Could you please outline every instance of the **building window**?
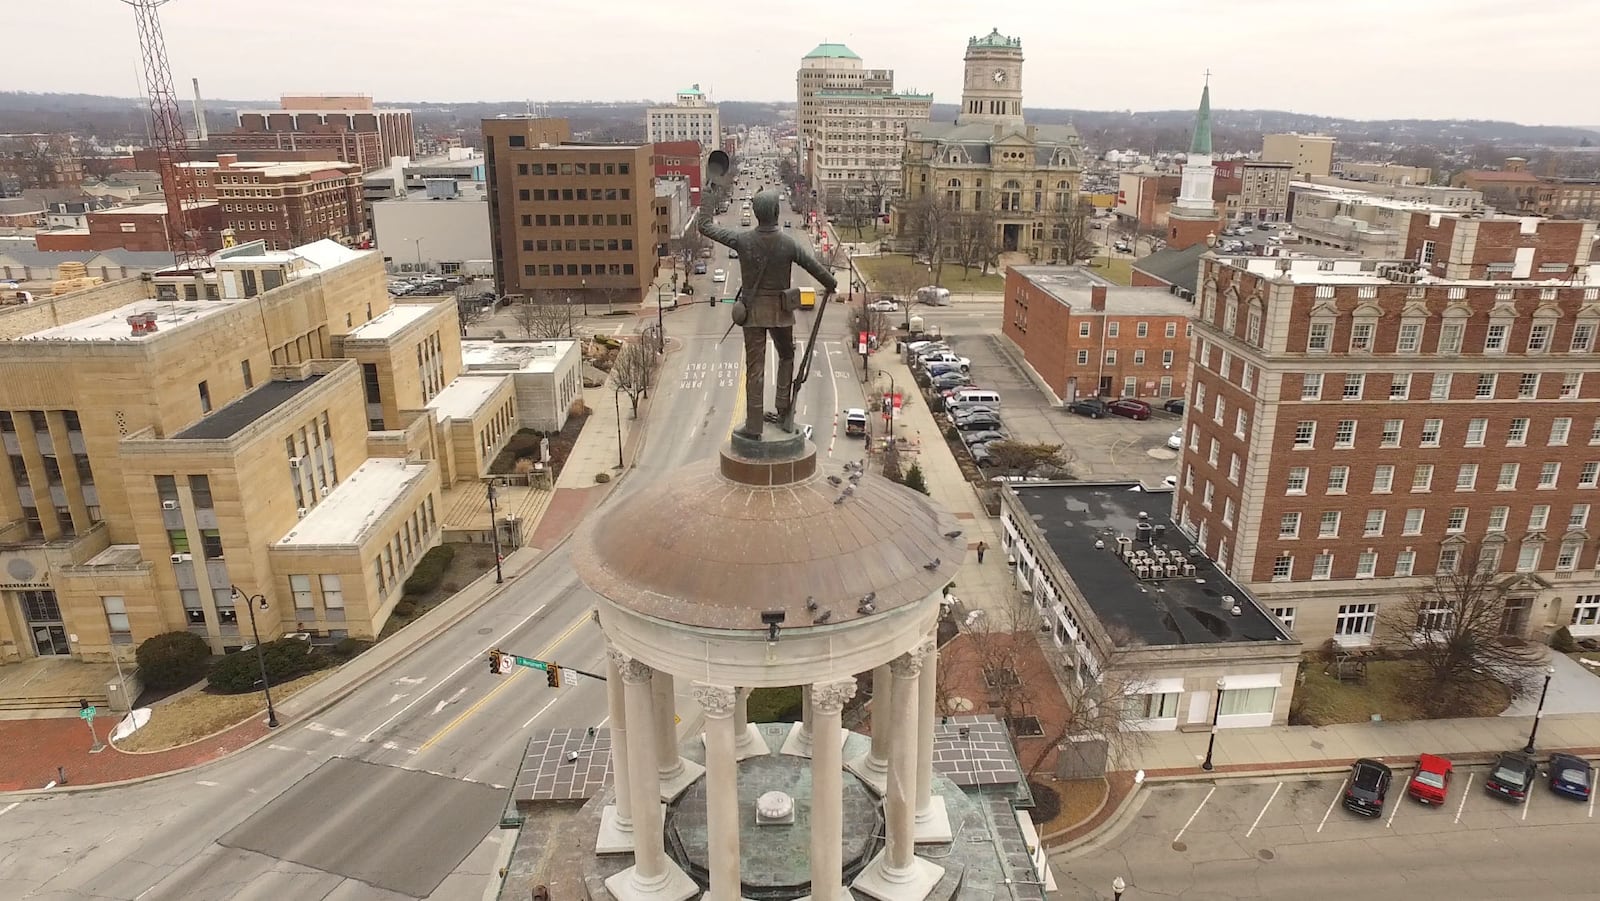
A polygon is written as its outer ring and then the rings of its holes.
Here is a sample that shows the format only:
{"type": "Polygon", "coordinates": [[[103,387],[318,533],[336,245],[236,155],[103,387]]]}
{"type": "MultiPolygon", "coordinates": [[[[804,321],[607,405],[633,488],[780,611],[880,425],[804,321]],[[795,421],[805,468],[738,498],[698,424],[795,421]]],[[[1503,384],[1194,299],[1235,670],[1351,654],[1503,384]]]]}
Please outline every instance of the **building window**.
{"type": "Polygon", "coordinates": [[[1301,400],[1319,400],[1322,392],[1323,378],[1323,373],[1303,373],[1301,377],[1301,400]]]}
{"type": "Polygon", "coordinates": [[[1337,449],[1347,449],[1354,446],[1356,431],[1356,420],[1340,420],[1337,424],[1334,438],[1333,447],[1337,449]]]}
{"type": "Polygon", "coordinates": [[[311,584],[309,575],[297,574],[289,576],[290,586],[295,608],[299,611],[311,611],[314,607],[311,584]]]}
{"type": "Polygon", "coordinates": [[[1553,489],[1557,487],[1560,468],[1560,462],[1547,462],[1542,464],[1537,489],[1553,489]]]}
{"type": "Polygon", "coordinates": [[[1362,551],[1358,556],[1355,578],[1373,578],[1376,572],[1377,562],[1377,554],[1374,550],[1362,551]]]}
{"type": "Polygon", "coordinates": [[[1277,688],[1273,687],[1225,690],[1220,691],[1219,715],[1270,715],[1275,707],[1277,688]]]}
{"type": "Polygon", "coordinates": [[[1312,421],[1299,421],[1296,426],[1294,438],[1294,448],[1310,448],[1314,447],[1316,428],[1316,423],[1312,421]]]}
{"type": "Polygon", "coordinates": [[[1464,532],[1468,517],[1468,507],[1453,507],[1449,512],[1447,519],[1446,532],[1454,534],[1464,532]]]}
{"type": "Polygon", "coordinates": [[[1372,341],[1375,324],[1370,322],[1358,322],[1352,324],[1350,343],[1350,352],[1369,352],[1372,348],[1372,341]]]}
{"type": "Polygon", "coordinates": [[[1411,488],[1412,492],[1428,492],[1431,488],[1431,481],[1433,473],[1433,464],[1419,464],[1415,467],[1411,488]]]}
{"type": "Polygon", "coordinates": [[[1421,508],[1411,508],[1406,510],[1402,533],[1404,535],[1420,535],[1423,527],[1425,510],[1421,508]]]}
{"type": "Polygon", "coordinates": [[[1456,491],[1475,491],[1475,484],[1479,465],[1473,463],[1459,465],[1456,487],[1456,491]]]}
{"type": "Polygon", "coordinates": [[[167,530],[170,550],[174,554],[186,554],[190,551],[188,535],[186,531],[182,529],[167,530]]]}
{"type": "Polygon", "coordinates": [[[1293,568],[1293,556],[1286,554],[1276,556],[1273,563],[1272,581],[1278,582],[1291,580],[1293,568]]]}
{"type": "Polygon", "coordinates": [[[321,574],[320,579],[324,608],[329,610],[340,609],[344,607],[341,579],[338,574],[321,574]]]}
{"type": "Polygon", "coordinates": [[[1403,432],[1403,420],[1392,419],[1384,421],[1380,439],[1380,446],[1390,448],[1400,446],[1403,432]]]}
{"type": "Polygon", "coordinates": [[[1434,373],[1430,387],[1430,401],[1444,401],[1450,399],[1451,373],[1444,372],[1442,373],[1434,373]]]}
{"type": "Polygon", "coordinates": [[[1543,552],[1543,542],[1524,540],[1520,546],[1517,567],[1517,572],[1533,572],[1538,568],[1543,552]]]}
{"type": "Polygon", "coordinates": [[[1079,350],[1077,353],[1077,361],[1078,365],[1088,365],[1089,350],[1079,350]]]}
{"type": "Polygon", "coordinates": [[[1409,398],[1410,378],[1410,373],[1399,373],[1391,375],[1391,383],[1388,394],[1389,398],[1403,400],[1409,398]]]}
{"type": "Polygon", "coordinates": [[[1537,397],[1540,378],[1540,373],[1522,373],[1519,379],[1517,398],[1528,399],[1537,397]]]}
{"type": "Polygon", "coordinates": [[[1497,373],[1479,373],[1476,383],[1474,395],[1475,399],[1494,399],[1497,382],[1497,373]]]}
{"type": "Polygon", "coordinates": [[[1422,423],[1420,439],[1420,446],[1425,448],[1438,447],[1440,443],[1442,430],[1442,419],[1427,419],[1422,423]]]}
{"type": "Polygon", "coordinates": [[[202,475],[189,476],[189,484],[192,500],[197,509],[205,510],[214,508],[214,503],[208,476],[202,475]]]}
{"type": "Polygon", "coordinates": [[[198,391],[202,413],[209,413],[212,409],[212,403],[207,381],[201,381],[198,385],[198,391]]]}
{"type": "Polygon", "coordinates": [[[1410,577],[1413,573],[1415,562],[1415,552],[1409,549],[1405,549],[1397,554],[1394,574],[1398,577],[1410,577]]]}
{"type": "Polygon", "coordinates": [[[1420,347],[1422,325],[1418,323],[1405,323],[1401,325],[1397,342],[1397,352],[1406,353],[1415,353],[1420,347]]]}
{"type": "Polygon", "coordinates": [[[1337,538],[1341,520],[1341,513],[1337,511],[1324,511],[1321,515],[1318,533],[1318,538],[1337,538]]]}
{"type": "Polygon", "coordinates": [[[1446,322],[1441,325],[1438,346],[1438,352],[1442,354],[1456,354],[1460,352],[1462,346],[1464,330],[1464,323],[1458,322],[1446,322]]]}
{"type": "Polygon", "coordinates": [[[1484,353],[1505,353],[1509,330],[1509,324],[1498,323],[1489,325],[1486,332],[1484,349],[1484,353]]]}
{"type": "Polygon", "coordinates": [[[1352,373],[1345,376],[1342,392],[1342,398],[1348,400],[1354,399],[1359,400],[1363,396],[1364,388],[1364,374],[1358,373],[1352,373]]]}
{"type": "Polygon", "coordinates": [[[1600,462],[1590,462],[1583,463],[1578,482],[1578,488],[1595,488],[1600,481],[1600,462]]]}
{"type": "Polygon", "coordinates": [[[1279,537],[1287,539],[1297,538],[1300,525],[1300,512],[1290,512],[1282,514],[1280,521],[1279,537]]]}
{"type": "Polygon", "coordinates": [[[1570,417],[1558,417],[1553,420],[1548,445],[1553,446],[1565,446],[1568,442],[1572,421],[1570,417]]]}
{"type": "Polygon", "coordinates": [[[1344,494],[1347,490],[1349,467],[1345,466],[1331,466],[1329,472],[1329,476],[1327,494],[1344,494]]]}
{"type": "Polygon", "coordinates": [[[1333,327],[1332,323],[1322,322],[1311,323],[1308,331],[1307,348],[1308,352],[1326,353],[1330,348],[1333,327]]]}
{"type": "Polygon", "coordinates": [[[1528,531],[1533,532],[1542,532],[1547,528],[1550,509],[1550,505],[1540,504],[1532,507],[1530,513],[1528,531]]]}
{"type": "Polygon", "coordinates": [[[1535,323],[1530,328],[1527,344],[1527,353],[1541,353],[1549,349],[1554,326],[1550,323],[1535,323]]]}
{"type": "Polygon", "coordinates": [[[1386,519],[1386,511],[1381,509],[1368,511],[1364,525],[1363,532],[1363,537],[1378,537],[1382,535],[1386,519]]]}
{"type": "Polygon", "coordinates": [[[1288,473],[1287,488],[1287,494],[1305,494],[1308,480],[1308,469],[1304,467],[1291,467],[1288,473]]]}
{"type": "Polygon", "coordinates": [[[1575,504],[1570,511],[1568,527],[1569,530],[1581,530],[1585,528],[1590,509],[1590,504],[1575,504]]]}
{"type": "Polygon", "coordinates": [[[203,553],[204,559],[223,559],[223,547],[219,530],[213,529],[202,529],[201,532],[203,553]]]}
{"type": "Polygon", "coordinates": [[[1374,469],[1373,493],[1389,493],[1392,489],[1393,478],[1395,469],[1392,464],[1380,464],[1374,469]]]}
{"type": "Polygon", "coordinates": [[[1271,614],[1281,622],[1285,629],[1292,632],[1296,613],[1296,608],[1291,606],[1285,607],[1276,607],[1270,608],[1271,614]]]}
{"type": "Polygon", "coordinates": [[[1333,564],[1333,553],[1324,551],[1317,554],[1313,559],[1313,564],[1311,576],[1311,580],[1330,580],[1333,564]]]}
{"type": "Polygon", "coordinates": [[[112,644],[133,644],[130,621],[126,609],[125,598],[121,596],[102,596],[101,599],[112,644]]]}
{"type": "Polygon", "coordinates": [[[242,379],[246,390],[252,389],[254,383],[249,360],[243,360],[240,364],[242,379]]]}
{"type": "Polygon", "coordinates": [[[1488,422],[1487,418],[1475,418],[1469,420],[1464,441],[1464,447],[1484,447],[1488,422]]]}
{"type": "Polygon", "coordinates": [[[1579,372],[1572,372],[1564,374],[1559,396],[1564,399],[1576,398],[1580,396],[1583,373],[1579,372]]]}
{"type": "Polygon", "coordinates": [[[1361,603],[1341,605],[1336,616],[1335,635],[1343,639],[1370,640],[1376,624],[1376,603],[1361,603]]]}
{"type": "Polygon", "coordinates": [[[1091,336],[1091,324],[1087,321],[1082,321],[1079,326],[1079,337],[1083,338],[1087,338],[1091,336]]]}
{"type": "Polygon", "coordinates": [[[1596,329],[1595,323],[1581,322],[1575,325],[1573,331],[1569,348],[1570,352],[1589,352],[1593,347],[1596,329]]]}

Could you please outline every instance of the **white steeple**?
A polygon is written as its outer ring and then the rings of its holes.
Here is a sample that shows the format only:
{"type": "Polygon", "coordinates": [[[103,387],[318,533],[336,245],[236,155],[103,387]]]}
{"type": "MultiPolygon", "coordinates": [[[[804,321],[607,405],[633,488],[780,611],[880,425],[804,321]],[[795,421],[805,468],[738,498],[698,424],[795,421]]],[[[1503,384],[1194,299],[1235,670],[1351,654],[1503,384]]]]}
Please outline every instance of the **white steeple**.
{"type": "Polygon", "coordinates": [[[1213,192],[1215,169],[1212,163],[1212,151],[1208,70],[1199,107],[1196,114],[1194,131],[1182,175],[1180,194],[1170,213],[1183,218],[1216,219],[1213,192]]]}

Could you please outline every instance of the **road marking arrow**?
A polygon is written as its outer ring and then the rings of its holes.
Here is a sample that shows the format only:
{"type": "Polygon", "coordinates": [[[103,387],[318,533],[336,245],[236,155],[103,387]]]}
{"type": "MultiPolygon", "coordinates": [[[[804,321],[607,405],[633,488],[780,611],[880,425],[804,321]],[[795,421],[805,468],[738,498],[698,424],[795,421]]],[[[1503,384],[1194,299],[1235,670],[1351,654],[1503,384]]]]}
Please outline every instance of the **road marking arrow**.
{"type": "Polygon", "coordinates": [[[465,693],[467,687],[463,687],[449,698],[438,702],[435,707],[432,715],[437,715],[442,712],[445,708],[459,700],[461,696],[465,693]]]}
{"type": "Polygon", "coordinates": [[[408,693],[396,693],[391,696],[386,706],[391,705],[408,696],[408,693]]]}
{"type": "Polygon", "coordinates": [[[392,681],[391,684],[400,685],[415,685],[427,681],[425,677],[401,677],[392,681]]]}

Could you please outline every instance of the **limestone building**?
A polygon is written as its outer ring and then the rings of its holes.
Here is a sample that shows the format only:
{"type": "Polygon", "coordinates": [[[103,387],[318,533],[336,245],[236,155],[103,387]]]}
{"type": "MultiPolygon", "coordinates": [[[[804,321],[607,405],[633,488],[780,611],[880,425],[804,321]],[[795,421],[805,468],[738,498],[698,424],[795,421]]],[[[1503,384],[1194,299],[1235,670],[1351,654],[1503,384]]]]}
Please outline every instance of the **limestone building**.
{"type": "MultiPolygon", "coordinates": [[[[162,632],[188,629],[221,653],[251,641],[242,598],[265,596],[255,616],[264,641],[291,632],[366,638],[378,634],[402,594],[401,587],[422,554],[440,540],[440,491],[456,479],[476,479],[522,421],[518,403],[537,394],[517,381],[529,372],[464,370],[455,302],[395,303],[386,292],[382,256],[324,240],[287,251],[270,251],[259,241],[220,251],[204,270],[159,273],[0,310],[0,448],[8,462],[0,471],[0,663],[54,654],[96,660],[162,632]]],[[[548,380],[571,368],[552,352],[548,380]]]]}
{"type": "Polygon", "coordinates": [[[678,92],[673,105],[648,108],[646,116],[647,142],[651,143],[694,140],[699,144],[704,154],[722,145],[722,132],[718,107],[708,101],[698,83],[678,92]]]}
{"type": "Polygon", "coordinates": [[[797,125],[801,168],[818,198],[831,211],[838,212],[854,198],[868,198],[880,208],[898,187],[905,129],[928,120],[933,95],[895,91],[893,69],[864,69],[860,57],[841,44],[824,43],[803,58],[797,76],[797,125]]]}
{"type": "Polygon", "coordinates": [[[1052,240],[1059,237],[1065,210],[1074,205],[1081,180],[1083,151],[1078,134],[1071,125],[1026,125],[1022,105],[1022,52],[1020,38],[1006,37],[996,30],[985,36],[970,38],[966,53],[962,109],[955,122],[907,123],[899,195],[891,214],[891,227],[897,249],[924,252],[936,244],[948,255],[954,241],[932,242],[926,233],[930,221],[937,220],[948,238],[975,214],[993,218],[993,247],[997,253],[1025,252],[1035,259],[1054,259],[1061,249],[1052,240]],[[941,211],[933,217],[925,214],[931,207],[941,211]]]}

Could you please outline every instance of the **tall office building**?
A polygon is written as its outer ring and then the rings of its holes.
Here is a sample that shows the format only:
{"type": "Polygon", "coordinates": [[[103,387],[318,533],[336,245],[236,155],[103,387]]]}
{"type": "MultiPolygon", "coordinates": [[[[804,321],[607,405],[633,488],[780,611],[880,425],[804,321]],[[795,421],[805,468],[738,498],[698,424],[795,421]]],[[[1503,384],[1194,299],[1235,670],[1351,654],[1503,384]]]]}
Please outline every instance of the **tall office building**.
{"type": "Polygon", "coordinates": [[[654,279],[659,240],[654,211],[653,145],[588,144],[571,142],[567,120],[513,117],[482,121],[495,276],[502,292],[537,299],[560,297],[587,303],[614,301],[637,302],[654,279]]]}
{"type": "Polygon", "coordinates": [[[692,140],[698,142],[704,154],[722,146],[722,131],[718,107],[707,100],[699,85],[695,84],[688,89],[678,92],[674,105],[648,108],[646,116],[647,142],[652,143],[686,141],[692,140]]]}
{"type": "Polygon", "coordinates": [[[864,68],[860,57],[841,44],[823,43],[803,57],[797,75],[797,164],[820,200],[836,210],[848,196],[870,197],[881,203],[898,192],[906,124],[928,121],[933,95],[894,91],[894,70],[864,68]]]}

